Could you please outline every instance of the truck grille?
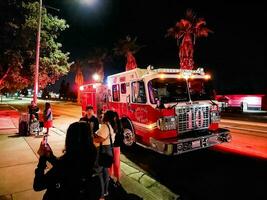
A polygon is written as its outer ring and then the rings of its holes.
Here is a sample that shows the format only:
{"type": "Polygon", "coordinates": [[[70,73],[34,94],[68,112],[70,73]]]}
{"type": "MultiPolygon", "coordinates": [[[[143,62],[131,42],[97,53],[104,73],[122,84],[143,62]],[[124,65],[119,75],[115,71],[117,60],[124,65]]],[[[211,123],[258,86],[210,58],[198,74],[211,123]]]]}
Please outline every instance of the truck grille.
{"type": "Polygon", "coordinates": [[[210,123],[210,105],[189,105],[187,106],[180,106],[176,107],[176,113],[178,120],[178,132],[181,133],[190,131],[195,130],[199,130],[208,128],[210,123]]]}

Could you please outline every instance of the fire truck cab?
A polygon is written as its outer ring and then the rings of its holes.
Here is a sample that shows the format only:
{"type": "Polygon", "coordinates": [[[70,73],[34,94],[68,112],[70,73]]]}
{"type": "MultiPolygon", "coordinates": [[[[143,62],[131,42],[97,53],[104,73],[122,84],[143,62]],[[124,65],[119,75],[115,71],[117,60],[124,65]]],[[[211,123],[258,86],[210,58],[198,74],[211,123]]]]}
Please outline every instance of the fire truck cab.
{"type": "Polygon", "coordinates": [[[231,136],[228,130],[219,128],[220,110],[218,102],[214,100],[215,97],[210,79],[210,75],[204,73],[202,68],[195,70],[168,69],[164,68],[154,69],[149,65],[146,70],[138,68],[124,72],[108,76],[107,80],[108,84],[104,85],[100,83],[89,84],[81,86],[82,94],[82,103],[83,111],[88,104],[92,104],[98,113],[102,110],[110,109],[116,111],[120,116],[124,130],[124,143],[129,146],[134,143],[166,155],[175,155],[208,147],[230,141],[231,136]]]}

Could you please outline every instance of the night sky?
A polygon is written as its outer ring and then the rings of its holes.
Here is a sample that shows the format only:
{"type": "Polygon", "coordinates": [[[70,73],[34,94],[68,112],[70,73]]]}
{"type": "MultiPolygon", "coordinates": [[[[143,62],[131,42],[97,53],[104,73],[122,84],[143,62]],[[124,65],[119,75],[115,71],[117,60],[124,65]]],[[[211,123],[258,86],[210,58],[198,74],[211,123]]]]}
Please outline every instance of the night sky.
{"type": "MultiPolygon", "coordinates": [[[[208,0],[197,1],[187,0],[96,0],[95,5],[89,6],[79,3],[86,0],[44,0],[44,4],[55,7],[60,9],[60,12],[49,10],[52,13],[65,19],[70,26],[70,28],[63,32],[60,41],[63,45],[64,51],[71,52],[71,61],[85,59],[89,52],[96,47],[101,47],[110,49],[114,48],[114,44],[121,38],[125,38],[126,34],[137,38],[137,44],[146,46],[136,54],[137,63],[139,67],[144,68],[150,65],[167,67],[166,66],[177,67],[179,63],[178,54],[178,48],[174,39],[165,37],[167,29],[175,25],[175,23],[184,17],[186,9],[192,8],[198,17],[202,17],[206,19],[207,25],[214,33],[210,34],[208,38],[199,38],[196,42],[194,55],[197,66],[204,67],[207,71],[211,73],[214,80],[214,85],[218,93],[267,93],[267,78],[265,78],[267,72],[265,60],[266,42],[266,9],[264,5],[264,1],[245,3],[218,0],[214,1],[208,0]]],[[[120,72],[124,70],[125,63],[124,58],[115,57],[105,63],[105,75],[109,75],[115,72],[120,72]]],[[[73,81],[74,77],[73,73],[67,76],[67,80],[73,81]]],[[[89,78],[85,76],[85,81],[89,78]]]]}

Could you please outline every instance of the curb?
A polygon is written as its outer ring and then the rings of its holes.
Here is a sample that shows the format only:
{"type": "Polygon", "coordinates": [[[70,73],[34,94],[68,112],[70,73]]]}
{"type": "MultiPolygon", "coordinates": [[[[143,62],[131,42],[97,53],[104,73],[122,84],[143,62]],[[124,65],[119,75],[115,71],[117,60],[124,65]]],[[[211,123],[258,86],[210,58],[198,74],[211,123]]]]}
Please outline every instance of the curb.
{"type": "Polygon", "coordinates": [[[121,155],[121,169],[129,178],[133,179],[136,183],[140,184],[150,191],[155,198],[155,199],[160,200],[176,200],[180,199],[180,196],[174,193],[173,192],[150,176],[147,172],[141,169],[137,166],[135,167],[130,165],[131,161],[122,154],[121,155]]]}

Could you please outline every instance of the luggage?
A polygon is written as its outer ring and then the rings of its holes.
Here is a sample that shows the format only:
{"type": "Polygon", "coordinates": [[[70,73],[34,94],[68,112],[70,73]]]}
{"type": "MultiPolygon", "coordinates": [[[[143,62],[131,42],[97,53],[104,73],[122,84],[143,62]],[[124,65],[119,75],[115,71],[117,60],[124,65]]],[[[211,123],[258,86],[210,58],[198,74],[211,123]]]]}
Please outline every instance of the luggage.
{"type": "Polygon", "coordinates": [[[20,121],[19,124],[19,135],[23,136],[27,136],[28,134],[28,125],[27,121],[20,121]]]}
{"type": "Polygon", "coordinates": [[[35,115],[31,115],[27,113],[21,113],[19,121],[19,129],[18,134],[22,136],[27,136],[33,134],[38,135],[40,131],[41,133],[43,129],[43,123],[41,122],[39,122],[38,118],[35,117],[35,115]]]}

